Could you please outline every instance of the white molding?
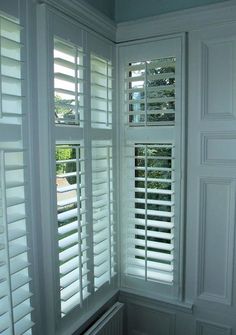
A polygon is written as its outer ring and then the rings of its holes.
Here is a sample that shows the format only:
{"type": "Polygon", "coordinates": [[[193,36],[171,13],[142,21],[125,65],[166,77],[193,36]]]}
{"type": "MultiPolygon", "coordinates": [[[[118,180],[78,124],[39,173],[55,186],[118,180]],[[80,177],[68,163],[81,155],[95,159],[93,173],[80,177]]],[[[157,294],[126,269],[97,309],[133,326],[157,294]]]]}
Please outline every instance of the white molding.
{"type": "Polygon", "coordinates": [[[203,320],[196,320],[196,335],[204,335],[205,331],[204,330],[208,331],[209,329],[215,332],[217,332],[216,335],[218,334],[231,335],[232,333],[232,328],[228,326],[221,324],[213,322],[211,322],[203,320]]]}
{"type": "Polygon", "coordinates": [[[38,4],[45,4],[69,17],[75,21],[83,25],[91,30],[112,41],[113,42],[115,41],[116,33],[116,26],[115,22],[110,19],[91,6],[80,2],[75,0],[38,0],[38,4]]]}
{"type": "Polygon", "coordinates": [[[135,289],[124,289],[124,288],[119,290],[119,301],[127,303],[131,303],[139,305],[157,310],[161,310],[161,309],[165,310],[167,309],[168,310],[179,311],[192,314],[193,312],[193,304],[188,302],[180,302],[179,300],[161,299],[157,299],[153,298],[153,294],[152,293],[148,294],[144,293],[139,290],[135,289]]]}
{"type": "MultiPolygon", "coordinates": [[[[234,196],[235,184],[232,178],[224,177],[219,177],[215,178],[211,177],[200,178],[200,187],[199,196],[201,200],[199,204],[200,211],[199,217],[200,219],[199,224],[198,243],[199,247],[198,252],[199,257],[198,262],[197,294],[198,299],[210,302],[214,302],[225,305],[232,306],[233,288],[233,263],[234,255],[233,257],[234,249],[234,226],[235,218],[234,205],[235,201],[234,196]],[[225,219],[226,241],[225,245],[226,251],[226,257],[225,261],[226,267],[224,276],[225,280],[224,286],[225,288],[223,294],[207,291],[205,287],[205,279],[207,268],[205,256],[206,256],[206,240],[207,218],[207,185],[218,185],[227,186],[228,190],[227,190],[229,201],[228,208],[226,208],[227,212],[225,219]]],[[[224,271],[222,268],[221,273],[224,271]]]]}
{"type": "Polygon", "coordinates": [[[118,43],[130,41],[137,39],[139,39],[176,33],[187,32],[200,29],[204,26],[214,25],[215,24],[219,25],[228,22],[236,21],[236,4],[235,0],[231,0],[217,4],[198,7],[174,12],[136,20],[120,23],[117,24],[116,42],[118,43]]]}
{"type": "MultiPolygon", "coordinates": [[[[209,141],[221,141],[221,145],[222,145],[224,141],[228,141],[225,144],[225,151],[226,153],[228,148],[229,150],[229,141],[234,141],[236,140],[236,136],[235,132],[231,131],[210,131],[206,132],[201,132],[201,165],[210,165],[212,166],[221,165],[225,167],[235,167],[236,165],[236,154],[235,150],[233,151],[232,152],[232,156],[227,158],[220,157],[220,155],[213,157],[215,158],[210,158],[209,141]]],[[[216,143],[214,147],[217,147],[216,143]]],[[[234,144],[231,145],[234,146],[234,144]]]]}

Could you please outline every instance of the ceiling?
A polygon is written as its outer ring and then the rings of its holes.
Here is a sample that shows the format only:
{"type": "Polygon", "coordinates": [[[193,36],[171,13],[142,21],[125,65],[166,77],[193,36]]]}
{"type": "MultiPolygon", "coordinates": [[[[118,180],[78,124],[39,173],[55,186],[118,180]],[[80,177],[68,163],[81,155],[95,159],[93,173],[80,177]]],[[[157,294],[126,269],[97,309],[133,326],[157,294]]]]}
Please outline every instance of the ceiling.
{"type": "Polygon", "coordinates": [[[77,0],[79,1],[87,3],[113,20],[117,22],[121,22],[128,21],[161,14],[168,13],[184,9],[192,8],[200,6],[208,5],[216,3],[228,1],[229,0],[144,0],[81,0],[77,0]]]}

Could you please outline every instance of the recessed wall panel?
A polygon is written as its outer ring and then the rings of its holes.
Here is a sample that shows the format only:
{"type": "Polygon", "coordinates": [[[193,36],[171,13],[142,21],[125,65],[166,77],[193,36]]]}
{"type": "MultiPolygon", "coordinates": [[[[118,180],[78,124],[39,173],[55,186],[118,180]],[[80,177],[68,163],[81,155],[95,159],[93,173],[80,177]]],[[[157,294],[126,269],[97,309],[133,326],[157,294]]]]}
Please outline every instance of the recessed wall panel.
{"type": "Polygon", "coordinates": [[[231,328],[224,325],[214,324],[216,323],[210,323],[203,321],[198,320],[196,326],[196,335],[230,335],[231,333],[231,328]]]}
{"type": "Polygon", "coordinates": [[[158,310],[138,305],[134,304],[129,304],[127,312],[129,316],[128,326],[129,330],[128,333],[135,334],[149,335],[153,334],[164,335],[175,335],[175,313],[167,312],[162,310],[158,310]]]}
{"type": "Polygon", "coordinates": [[[225,304],[231,304],[232,286],[233,252],[234,208],[234,189],[232,180],[225,178],[209,178],[205,178],[200,181],[200,210],[199,243],[199,261],[198,294],[200,298],[225,304]]]}
{"type": "Polygon", "coordinates": [[[219,133],[217,132],[202,133],[202,164],[208,164],[213,165],[218,164],[222,164],[225,166],[229,166],[236,165],[236,133],[224,132],[219,133]]]}
{"type": "Polygon", "coordinates": [[[234,65],[233,63],[234,55],[234,46],[232,41],[224,41],[220,40],[209,43],[202,43],[202,93],[203,103],[202,110],[204,118],[217,119],[225,119],[234,118],[234,110],[233,112],[234,102],[233,94],[234,86],[234,77],[232,69],[234,65]]]}

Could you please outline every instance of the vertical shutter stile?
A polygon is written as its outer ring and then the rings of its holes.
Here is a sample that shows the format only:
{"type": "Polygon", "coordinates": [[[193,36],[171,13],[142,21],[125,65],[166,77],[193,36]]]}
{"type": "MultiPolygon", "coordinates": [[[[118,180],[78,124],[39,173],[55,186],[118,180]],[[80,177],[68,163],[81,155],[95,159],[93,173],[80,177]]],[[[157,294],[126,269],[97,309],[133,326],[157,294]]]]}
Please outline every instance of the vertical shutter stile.
{"type": "MultiPolygon", "coordinates": [[[[147,250],[148,250],[147,243],[147,210],[148,205],[147,192],[145,192],[145,279],[146,281],[148,277],[147,274],[147,257],[148,259],[147,250]]],[[[147,183],[147,163],[146,165],[147,159],[147,148],[145,145],[145,184],[144,186],[146,191],[148,186],[147,183]]]]}
{"type": "Polygon", "coordinates": [[[109,217],[108,225],[108,229],[109,233],[108,240],[109,260],[109,281],[111,280],[112,276],[112,257],[111,253],[112,239],[112,234],[111,230],[112,222],[112,209],[111,207],[113,199],[112,197],[111,188],[111,175],[112,177],[111,170],[112,168],[110,163],[110,151],[111,149],[109,145],[106,149],[107,152],[106,153],[108,165],[107,174],[107,178],[108,188],[107,192],[108,208],[108,219],[109,217]]]}
{"type": "MultiPolygon", "coordinates": [[[[0,79],[2,76],[2,40],[0,37],[0,79]]],[[[2,117],[2,107],[3,109],[2,102],[2,80],[0,80],[0,94],[1,98],[0,103],[0,120],[2,117]]],[[[2,24],[1,21],[1,16],[0,18],[0,28],[2,24]]],[[[0,29],[0,35],[1,33],[1,27],[0,29]]]]}
{"type": "MultiPolygon", "coordinates": [[[[81,232],[80,236],[79,237],[79,241],[78,245],[79,251],[79,267],[80,293],[80,304],[82,307],[83,301],[83,291],[82,286],[83,288],[82,272],[82,230],[81,219],[81,215],[80,210],[81,212],[81,206],[77,206],[77,218],[79,218],[78,223],[78,231],[81,232]]],[[[80,154],[78,146],[76,149],[76,155],[77,159],[76,160],[77,165],[76,163],[77,170],[76,168],[77,176],[81,175],[80,174],[80,171],[82,171],[80,163],[78,158],[80,157],[80,154]]],[[[81,192],[80,187],[77,187],[77,200],[78,204],[80,204],[80,200],[82,196],[81,192]]],[[[77,59],[77,54],[76,57],[77,59]]]]}
{"type": "Polygon", "coordinates": [[[7,207],[6,203],[5,184],[5,166],[4,161],[5,159],[3,150],[1,150],[1,164],[0,168],[1,178],[1,222],[1,244],[0,253],[3,254],[1,258],[1,272],[0,283],[2,287],[1,289],[0,296],[1,306],[5,306],[1,308],[0,319],[0,332],[5,332],[8,328],[11,333],[13,331],[12,327],[14,323],[13,318],[13,313],[11,301],[11,285],[10,268],[10,264],[6,260],[10,259],[9,252],[8,244],[7,223],[6,207],[7,207]]]}

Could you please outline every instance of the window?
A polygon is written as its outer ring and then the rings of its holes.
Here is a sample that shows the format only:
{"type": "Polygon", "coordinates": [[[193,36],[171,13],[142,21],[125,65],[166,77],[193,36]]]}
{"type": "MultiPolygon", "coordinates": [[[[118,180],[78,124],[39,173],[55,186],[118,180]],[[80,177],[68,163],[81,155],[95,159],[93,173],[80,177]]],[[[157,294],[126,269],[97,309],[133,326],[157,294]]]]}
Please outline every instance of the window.
{"type": "Polygon", "coordinates": [[[57,203],[58,213],[57,211],[58,231],[59,257],[60,264],[59,268],[60,276],[60,287],[61,309],[62,316],[64,316],[74,307],[82,302],[89,295],[88,288],[89,283],[88,278],[89,269],[87,264],[88,260],[87,249],[88,251],[88,237],[86,220],[85,216],[86,212],[85,199],[85,187],[84,176],[85,172],[84,167],[83,148],[79,145],[68,145],[62,146],[58,145],[56,148],[56,165],[57,203]]]}
{"type": "Polygon", "coordinates": [[[88,289],[88,250],[89,246],[87,242],[88,237],[86,224],[85,183],[85,163],[84,158],[83,135],[80,133],[83,126],[84,90],[84,76],[85,68],[83,65],[84,56],[82,47],[65,42],[55,37],[54,42],[54,98],[55,124],[58,129],[56,139],[56,145],[55,152],[56,158],[57,214],[58,231],[59,263],[60,296],[61,306],[61,316],[63,317],[69,313],[74,307],[81,305],[89,294],[88,289]],[[77,137],[75,134],[71,136],[71,129],[76,130],[73,126],[79,127],[77,137]],[[70,144],[73,139],[75,144],[70,144]]]}
{"type": "Polygon", "coordinates": [[[161,281],[169,283],[173,282],[174,218],[174,158],[173,154],[174,150],[172,144],[136,144],[129,149],[131,155],[129,159],[134,161],[134,167],[129,177],[129,182],[131,191],[129,196],[133,199],[130,202],[130,222],[128,230],[128,258],[127,273],[136,276],[141,277],[146,280],[161,281]]]}
{"type": "Polygon", "coordinates": [[[30,199],[27,183],[29,179],[27,174],[29,167],[27,158],[28,154],[25,136],[26,108],[24,102],[25,92],[23,82],[24,78],[22,48],[23,48],[22,39],[23,29],[18,19],[6,15],[0,14],[0,65],[0,136],[1,140],[0,147],[0,307],[0,334],[31,334],[33,325],[32,316],[33,307],[31,301],[32,293],[31,288],[32,274],[30,258],[30,215],[29,211],[30,199]]]}
{"type": "Polygon", "coordinates": [[[48,134],[40,141],[49,147],[48,152],[42,152],[42,163],[46,167],[42,179],[44,183],[43,189],[48,190],[49,196],[42,199],[43,205],[47,209],[43,214],[43,220],[53,223],[44,227],[45,236],[50,244],[52,257],[48,260],[47,268],[51,273],[44,277],[51,278],[50,286],[52,290],[47,289],[48,303],[48,310],[51,303],[49,323],[55,319],[54,328],[66,329],[70,328],[72,333],[78,328],[85,317],[89,317],[113,295],[117,284],[116,218],[115,191],[116,180],[114,165],[114,144],[116,140],[113,124],[114,117],[113,112],[114,101],[113,96],[113,44],[101,39],[101,40],[72,23],[54,13],[50,13],[52,25],[50,32],[47,37],[50,48],[51,65],[46,78],[51,99],[46,110],[42,112],[40,126],[42,130],[40,134],[48,134]],[[52,305],[51,301],[57,302],[52,305]]]}
{"type": "Polygon", "coordinates": [[[162,125],[174,123],[175,117],[175,64],[176,60],[173,56],[172,58],[164,58],[146,61],[136,62],[130,63],[128,67],[127,81],[128,113],[129,116],[128,121],[130,126],[143,126],[162,125]]]}
{"type": "Polygon", "coordinates": [[[122,285],[129,288],[146,290],[155,289],[154,295],[160,296],[172,296],[178,293],[180,266],[179,253],[179,238],[181,222],[180,211],[181,185],[180,181],[181,165],[181,124],[182,116],[180,91],[181,81],[181,49],[180,38],[172,39],[120,47],[121,75],[120,82],[122,100],[121,104],[123,112],[122,119],[123,126],[121,130],[122,161],[121,180],[123,198],[121,202],[123,247],[122,258],[122,285]]]}
{"type": "Polygon", "coordinates": [[[111,61],[91,54],[90,60],[91,70],[91,121],[83,117],[84,107],[84,95],[89,93],[85,91],[84,73],[86,68],[83,64],[84,54],[80,47],[55,39],[54,46],[54,87],[55,121],[58,128],[58,135],[63,128],[63,139],[58,137],[57,142],[65,142],[56,146],[56,154],[57,158],[56,167],[58,236],[59,240],[60,282],[61,312],[63,317],[75,307],[85,301],[87,297],[97,291],[106,283],[110,283],[115,274],[115,252],[113,194],[113,170],[112,141],[101,140],[103,136],[101,128],[106,129],[112,129],[112,72],[111,61]],[[81,141],[78,142],[78,135],[74,135],[75,146],[71,144],[71,125],[88,128],[92,127],[100,130],[98,134],[99,140],[93,139],[93,133],[89,134],[89,139],[83,137],[82,129],[78,129],[78,133],[81,132],[81,141]],[[92,217],[89,225],[88,209],[92,205],[92,217]]]}
{"type": "Polygon", "coordinates": [[[84,91],[83,79],[84,67],[83,62],[84,56],[82,48],[74,46],[59,40],[60,39],[55,39],[54,44],[54,72],[55,114],[55,122],[63,124],[76,124],[82,126],[84,105],[84,91]]]}

